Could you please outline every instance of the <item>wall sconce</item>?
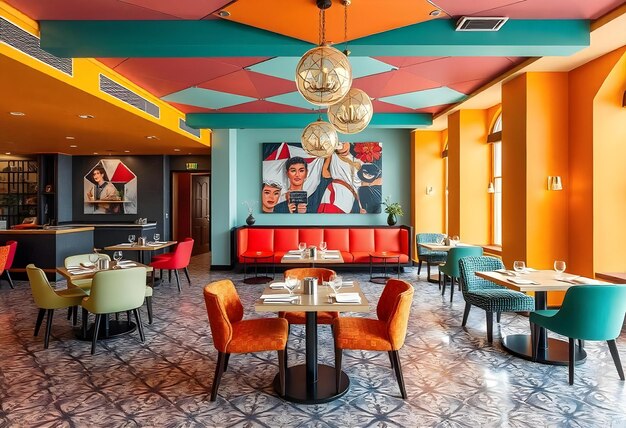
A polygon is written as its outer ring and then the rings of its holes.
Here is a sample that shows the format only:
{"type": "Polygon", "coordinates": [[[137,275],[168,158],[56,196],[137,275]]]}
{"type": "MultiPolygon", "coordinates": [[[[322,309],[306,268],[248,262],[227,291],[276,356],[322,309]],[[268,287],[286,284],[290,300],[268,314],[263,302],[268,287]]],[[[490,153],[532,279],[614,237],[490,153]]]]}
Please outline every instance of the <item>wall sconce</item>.
{"type": "Polygon", "coordinates": [[[495,193],[495,187],[493,182],[490,182],[488,186],[487,192],[491,194],[495,193]]]}
{"type": "Polygon", "coordinates": [[[562,184],[561,177],[559,176],[548,176],[548,190],[557,191],[563,190],[562,189],[562,184]]]}
{"type": "Polygon", "coordinates": [[[425,191],[426,195],[432,195],[434,193],[434,189],[433,186],[426,186],[426,190],[425,191]]]}

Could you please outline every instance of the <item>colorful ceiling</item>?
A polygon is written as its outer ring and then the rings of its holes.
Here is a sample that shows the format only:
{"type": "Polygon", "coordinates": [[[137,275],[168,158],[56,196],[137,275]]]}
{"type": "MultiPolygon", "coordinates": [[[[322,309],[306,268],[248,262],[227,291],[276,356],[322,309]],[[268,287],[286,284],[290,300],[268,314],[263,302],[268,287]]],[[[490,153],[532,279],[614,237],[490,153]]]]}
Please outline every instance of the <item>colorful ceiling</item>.
{"type": "MultiPolygon", "coordinates": [[[[316,107],[306,102],[296,90],[293,78],[298,58],[319,39],[319,11],[314,0],[123,0],[6,0],[11,5],[36,21],[71,21],[43,24],[41,46],[57,55],[92,56],[141,87],[186,113],[254,114],[265,113],[311,113],[316,107]],[[190,21],[204,21],[207,29],[206,37],[200,37],[190,21]],[[55,36],[70,50],[54,50],[55,36]],[[165,21],[184,21],[179,25],[170,28],[165,21]],[[162,31],[155,30],[154,21],[159,21],[162,31]],[[74,21],[91,21],[81,26],[74,21]],[[113,21],[129,21],[123,25],[113,21]]],[[[353,86],[364,90],[373,100],[375,113],[411,113],[436,114],[461,101],[480,87],[519,64],[528,56],[568,55],[583,47],[572,43],[562,25],[572,25],[588,35],[588,22],[578,26],[578,20],[593,20],[620,6],[623,0],[471,0],[397,0],[391,3],[372,0],[354,0],[346,10],[340,0],[334,0],[326,15],[326,38],[343,51],[346,31],[354,77],[353,86]],[[511,18],[498,33],[460,33],[454,31],[454,24],[460,16],[505,16],[511,18]]]]}

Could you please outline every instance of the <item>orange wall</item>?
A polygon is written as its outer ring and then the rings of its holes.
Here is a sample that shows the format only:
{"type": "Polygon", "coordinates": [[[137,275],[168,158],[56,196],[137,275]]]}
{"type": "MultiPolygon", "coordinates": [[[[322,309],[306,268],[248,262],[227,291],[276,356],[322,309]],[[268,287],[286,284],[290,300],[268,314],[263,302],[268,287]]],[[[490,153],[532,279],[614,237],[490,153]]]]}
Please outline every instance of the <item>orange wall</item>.
{"type": "Polygon", "coordinates": [[[488,244],[490,239],[490,200],[487,188],[490,178],[490,146],[486,143],[488,130],[487,115],[486,110],[460,110],[448,116],[448,187],[449,213],[448,226],[450,235],[459,235],[464,242],[479,244],[488,244]]]}
{"type": "MultiPolygon", "coordinates": [[[[429,232],[436,233],[444,231],[445,182],[444,173],[444,163],[441,157],[443,133],[439,131],[414,131],[412,135],[411,153],[412,165],[412,204],[411,211],[412,223],[415,233],[429,232]],[[433,191],[431,195],[426,194],[426,187],[432,187],[433,191]]],[[[414,248],[415,259],[417,254],[414,248]]]]}

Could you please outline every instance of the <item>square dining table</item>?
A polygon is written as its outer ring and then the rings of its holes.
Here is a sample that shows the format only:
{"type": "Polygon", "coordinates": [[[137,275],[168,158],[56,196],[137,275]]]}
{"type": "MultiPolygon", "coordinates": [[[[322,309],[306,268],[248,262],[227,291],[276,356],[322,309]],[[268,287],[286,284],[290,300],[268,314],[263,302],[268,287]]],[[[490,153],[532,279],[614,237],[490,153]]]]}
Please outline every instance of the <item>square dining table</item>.
{"type": "MultiPolygon", "coordinates": [[[[547,309],[547,291],[565,291],[571,287],[583,284],[599,284],[604,283],[599,281],[574,275],[564,274],[559,276],[554,270],[540,270],[528,269],[521,273],[515,273],[511,271],[476,271],[475,274],[480,277],[512,290],[523,292],[535,292],[535,310],[543,310],[547,309]],[[518,281],[527,282],[523,284],[514,282],[518,281]]],[[[561,365],[568,365],[569,359],[569,343],[556,338],[548,338],[546,329],[542,327],[539,331],[539,348],[536,361],[544,364],[561,365]]],[[[502,337],[503,348],[514,355],[527,360],[532,360],[532,343],[530,333],[509,335],[502,337]]],[[[586,358],[586,351],[581,347],[575,347],[575,360],[577,364],[582,363],[586,358]]]]}
{"type": "Polygon", "coordinates": [[[122,243],[105,247],[104,249],[108,251],[138,251],[138,259],[139,263],[144,263],[144,252],[151,252],[169,247],[177,244],[177,241],[162,241],[160,242],[148,243],[145,245],[140,245],[136,243],[133,244],[129,243],[122,243]]]}
{"type": "MultiPolygon", "coordinates": [[[[354,281],[352,287],[346,287],[341,289],[351,292],[358,293],[360,297],[360,303],[337,303],[331,296],[333,292],[329,286],[318,285],[316,296],[304,294],[302,284],[293,292],[300,298],[294,303],[268,303],[261,299],[257,300],[254,307],[256,312],[304,311],[306,315],[305,334],[306,357],[304,365],[298,365],[287,368],[285,386],[285,399],[292,402],[304,404],[315,404],[328,402],[338,398],[345,394],[349,387],[349,378],[343,371],[341,375],[340,389],[337,389],[334,367],[318,363],[318,336],[317,313],[323,311],[348,312],[369,312],[369,304],[358,283],[354,281]]],[[[285,290],[273,289],[269,286],[263,291],[263,295],[276,294],[284,294],[285,290]]],[[[280,382],[277,374],[274,383],[275,390],[280,391],[280,382]]]]}
{"type": "Polygon", "coordinates": [[[340,251],[336,250],[326,250],[324,253],[319,250],[316,251],[314,257],[307,255],[303,256],[300,251],[292,250],[283,255],[280,262],[282,264],[309,264],[312,268],[317,264],[343,264],[344,261],[340,251]]]}

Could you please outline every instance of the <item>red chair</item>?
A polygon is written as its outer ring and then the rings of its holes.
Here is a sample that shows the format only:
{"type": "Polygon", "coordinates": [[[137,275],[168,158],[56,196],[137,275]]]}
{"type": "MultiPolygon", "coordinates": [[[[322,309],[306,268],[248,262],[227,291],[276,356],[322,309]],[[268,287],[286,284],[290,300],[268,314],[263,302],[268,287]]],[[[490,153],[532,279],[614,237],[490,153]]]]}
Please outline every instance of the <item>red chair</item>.
{"type": "MultiPolygon", "coordinates": [[[[174,255],[176,248],[177,247],[174,247],[174,251],[170,251],[165,253],[152,256],[151,261],[155,261],[160,260],[169,259],[174,255]]],[[[192,241],[194,240],[191,238],[186,238],[181,242],[192,241]]]]}
{"type": "Polygon", "coordinates": [[[14,289],[14,285],[12,279],[10,275],[9,270],[12,266],[17,246],[17,241],[12,240],[6,242],[5,245],[9,247],[9,251],[6,262],[4,268],[5,269],[3,275],[5,275],[8,281],[11,288],[14,289]]]}
{"type": "Polygon", "coordinates": [[[181,291],[181,288],[178,270],[183,269],[190,285],[191,283],[189,273],[187,268],[190,262],[194,241],[193,239],[188,238],[179,243],[176,248],[171,257],[156,259],[149,264],[154,269],[160,269],[162,278],[162,270],[173,270],[175,274],[176,279],[179,292],[181,291]]]}

